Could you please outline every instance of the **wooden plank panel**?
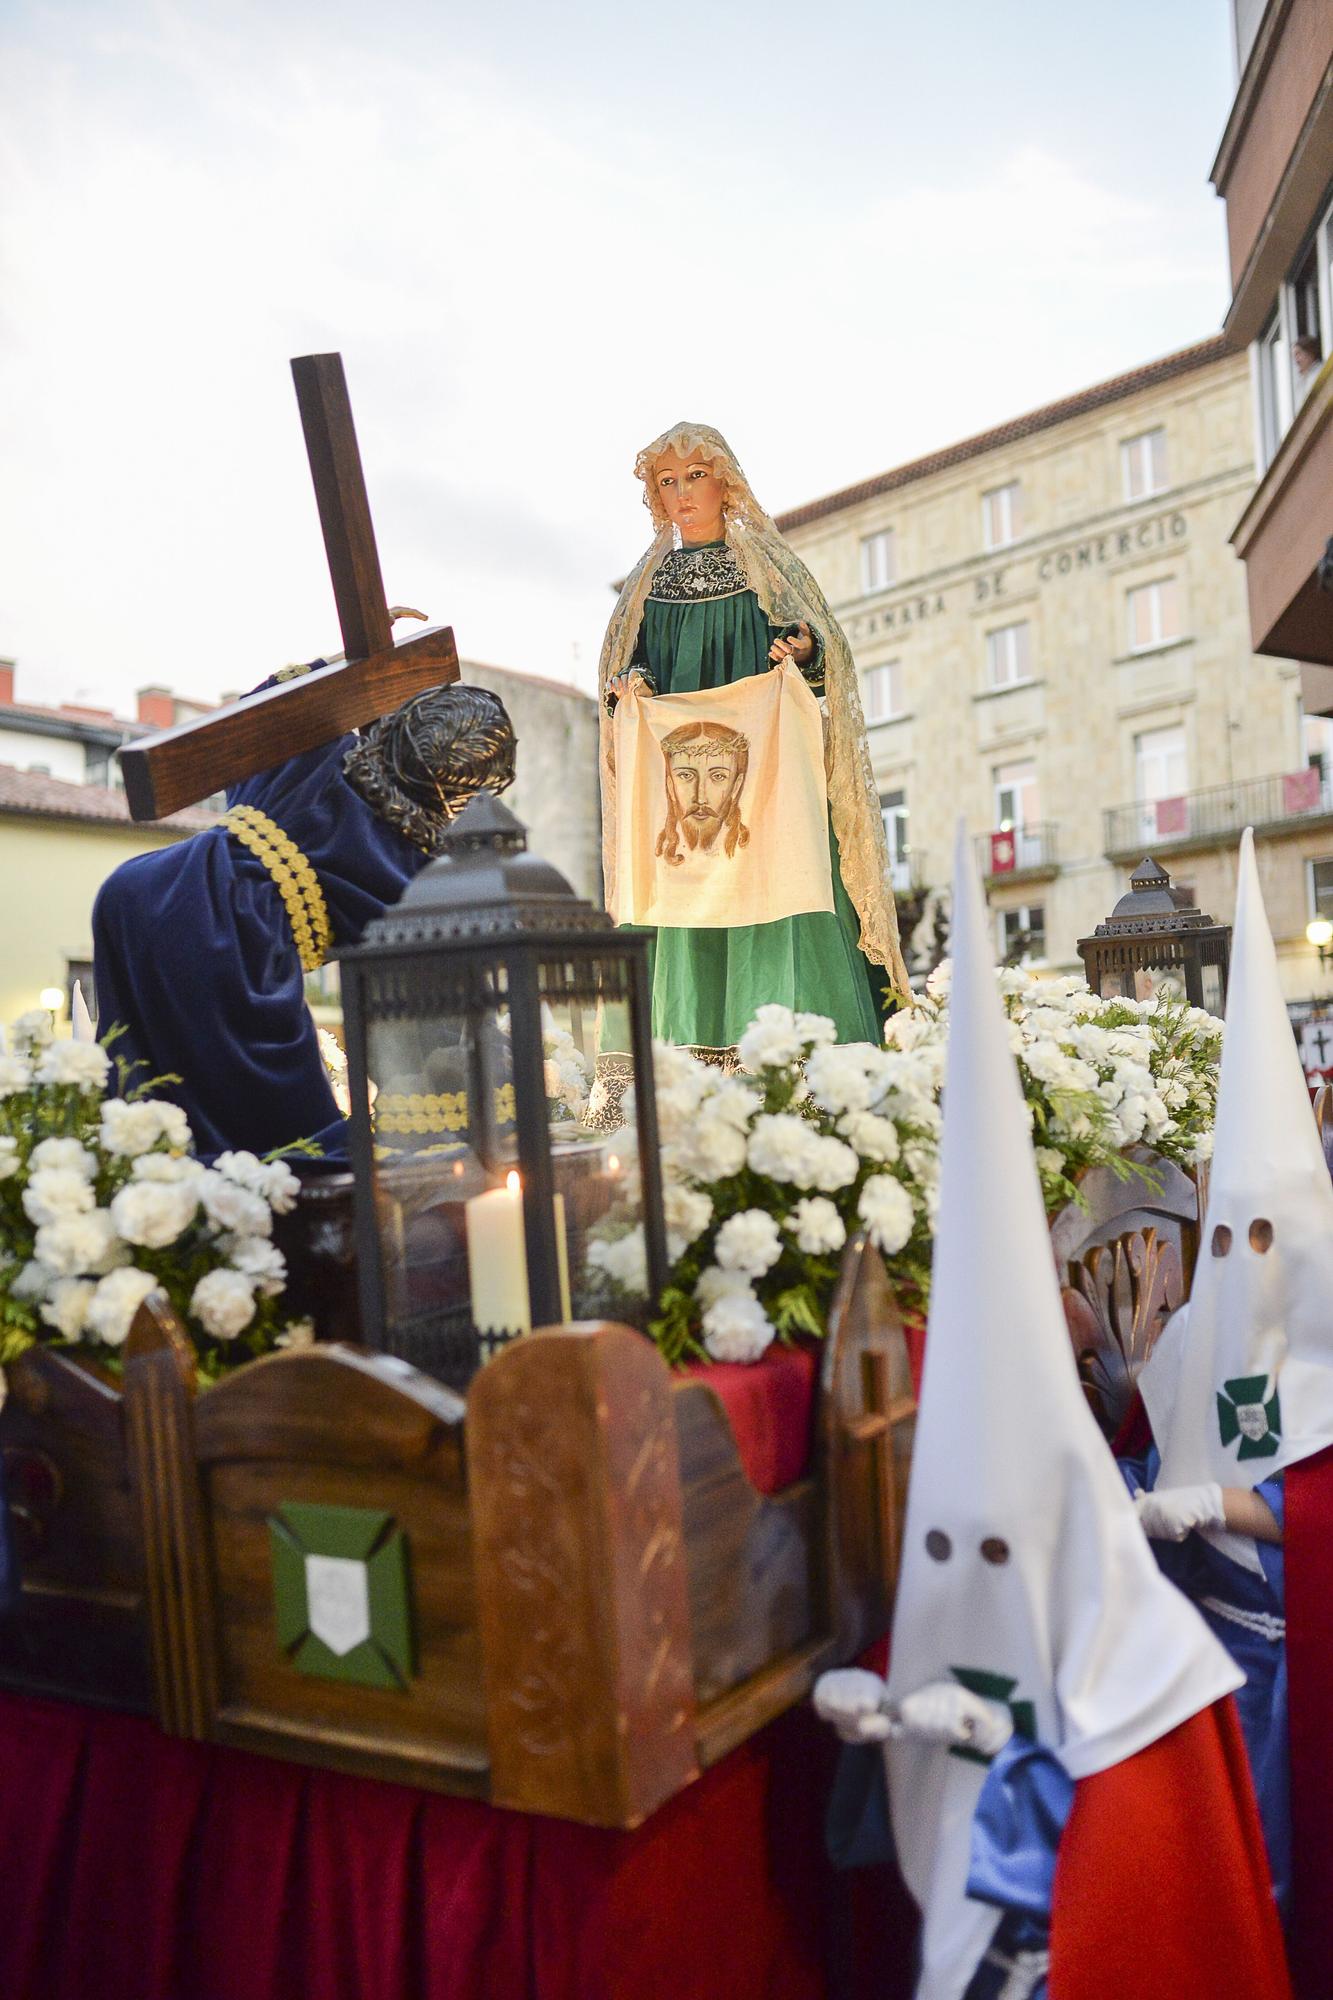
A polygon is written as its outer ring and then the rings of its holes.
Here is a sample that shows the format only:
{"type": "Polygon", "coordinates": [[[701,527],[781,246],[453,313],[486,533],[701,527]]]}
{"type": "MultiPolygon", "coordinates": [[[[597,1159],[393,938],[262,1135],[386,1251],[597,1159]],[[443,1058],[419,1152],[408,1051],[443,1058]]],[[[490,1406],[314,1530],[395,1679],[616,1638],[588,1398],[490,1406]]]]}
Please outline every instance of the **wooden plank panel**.
{"type": "Polygon", "coordinates": [[[355,665],[331,665],[254,695],[198,722],[184,723],[122,747],[119,754],[132,820],[159,819],[285,760],[389,714],[413,695],[460,679],[453,630],[437,626],[355,665]]]}

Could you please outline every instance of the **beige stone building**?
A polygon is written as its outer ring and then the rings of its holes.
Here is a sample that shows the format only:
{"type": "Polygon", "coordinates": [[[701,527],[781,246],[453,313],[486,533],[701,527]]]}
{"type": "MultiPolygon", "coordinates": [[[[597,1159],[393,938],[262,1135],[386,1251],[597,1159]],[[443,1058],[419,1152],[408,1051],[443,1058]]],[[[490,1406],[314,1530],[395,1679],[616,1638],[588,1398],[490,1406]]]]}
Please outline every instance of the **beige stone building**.
{"type": "Polygon", "coordinates": [[[856,659],[898,889],[946,884],[957,814],[975,832],[1001,954],[1077,969],[1076,941],[1108,914],[1140,857],[1150,851],[1218,921],[1231,921],[1239,831],[1252,822],[1290,1000],[1306,1000],[1333,990],[1304,934],[1309,919],[1333,911],[1333,724],[1301,713],[1299,667],[1252,652],[1243,570],[1228,541],[1255,485],[1254,424],[1248,361],[1215,338],[785,515],[780,524],[820,581],[847,631],[856,659]]]}

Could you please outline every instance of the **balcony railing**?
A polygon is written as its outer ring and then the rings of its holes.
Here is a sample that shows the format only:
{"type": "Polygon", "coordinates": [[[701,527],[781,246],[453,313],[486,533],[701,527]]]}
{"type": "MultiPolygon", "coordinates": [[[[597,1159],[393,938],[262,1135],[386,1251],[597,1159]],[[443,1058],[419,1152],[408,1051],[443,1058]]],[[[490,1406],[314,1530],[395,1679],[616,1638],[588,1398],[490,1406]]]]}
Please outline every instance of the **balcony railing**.
{"type": "Polygon", "coordinates": [[[1118,806],[1105,811],[1104,851],[1111,859],[1137,859],[1144,852],[1156,853],[1185,845],[1231,844],[1248,824],[1258,831],[1290,827],[1333,814],[1333,787],[1315,766],[1303,770],[1194,791],[1169,798],[1118,806]]]}
{"type": "Polygon", "coordinates": [[[1023,826],[1001,829],[979,836],[976,842],[977,863],[987,882],[1002,881],[1011,876],[1055,873],[1058,869],[1056,824],[1047,822],[1038,822],[1023,826]]]}

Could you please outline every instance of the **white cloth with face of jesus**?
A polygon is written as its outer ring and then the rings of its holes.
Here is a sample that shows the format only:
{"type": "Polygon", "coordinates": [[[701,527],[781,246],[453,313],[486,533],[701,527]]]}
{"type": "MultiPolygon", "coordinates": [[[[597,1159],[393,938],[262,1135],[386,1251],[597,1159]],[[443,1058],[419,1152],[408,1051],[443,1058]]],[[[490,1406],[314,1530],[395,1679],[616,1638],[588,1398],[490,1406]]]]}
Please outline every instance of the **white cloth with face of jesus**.
{"type": "Polygon", "coordinates": [[[722,687],[644,699],[634,687],[620,704],[615,721],[615,758],[620,798],[615,906],[616,921],[668,928],[721,928],[758,924],[834,908],[821,718],[818,703],[799,671],[789,665],[722,687]]]}

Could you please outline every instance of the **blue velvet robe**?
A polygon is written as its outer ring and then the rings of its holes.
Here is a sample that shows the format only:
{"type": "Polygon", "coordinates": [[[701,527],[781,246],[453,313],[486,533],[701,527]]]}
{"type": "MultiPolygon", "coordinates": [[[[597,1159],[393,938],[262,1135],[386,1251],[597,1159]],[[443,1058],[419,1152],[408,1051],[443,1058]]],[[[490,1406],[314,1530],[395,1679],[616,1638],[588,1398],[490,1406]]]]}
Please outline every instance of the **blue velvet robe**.
{"type": "MultiPolygon", "coordinates": [[[[1287,1662],[1284,1630],[1267,1637],[1256,1628],[1259,1622],[1285,1621],[1284,1556],[1283,1545],[1255,1542],[1262,1577],[1237,1563],[1193,1531],[1180,1543],[1154,1539],[1151,1544],[1160,1569],[1189,1597],[1247,1679],[1234,1696],[1247,1750],[1264,1833],[1275,1897],[1284,1918],[1289,1910],[1291,1874],[1291,1833],[1287,1711],[1287,1662]],[[1211,1607],[1223,1603],[1250,1621],[1249,1628],[1211,1607]]],[[[1160,1471],[1160,1457],[1154,1447],[1144,1459],[1119,1461],[1129,1491],[1152,1490],[1160,1471]]],[[[1253,1489],[1267,1502],[1281,1528],[1284,1524],[1284,1482],[1280,1474],[1253,1489]]]]}
{"type": "MultiPolygon", "coordinates": [[[[184,1080],[161,1091],[185,1109],[201,1157],[240,1147],[261,1155],[301,1138],[316,1137],[330,1166],[346,1163],[346,1129],[330,1090],[304,992],[303,974],[282,897],[263,864],[221,826],[122,864],[103,885],[92,914],[100,1036],[116,1023],[124,1027],[111,1052],[140,1064],[135,1081],[174,1071],[184,1080]]],[[[228,804],[252,804],[274,821],[311,862],[323,892],[336,945],[354,944],[370,921],[395,902],[429,857],[377,817],[342,774],[343,758],[356,739],[349,735],[273,767],[228,791],[228,804]]]]}
{"type": "MultiPolygon", "coordinates": [[[[1015,1954],[1047,1952],[1055,1870],[1060,1839],[1074,1800],[1074,1782],[1053,1752],[1015,1733],[990,1764],[974,1813],[967,1895],[1000,1908],[1001,1920],[966,1989],[964,2000],[995,2000],[1004,1990],[1015,1954]]],[[[884,1752],[878,1744],[843,1749],[828,1813],[827,1842],[836,1867],[876,1865],[896,1859],[888,1806],[884,1752]]],[[[1031,1990],[1031,2000],[1046,2000],[1047,1982],[1044,1973],[1031,1990]]]]}

